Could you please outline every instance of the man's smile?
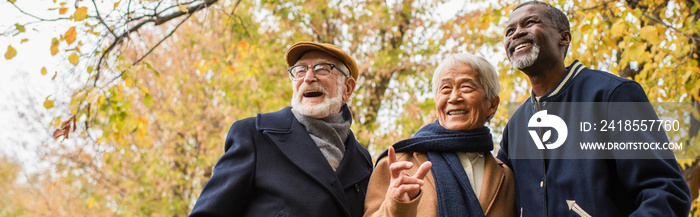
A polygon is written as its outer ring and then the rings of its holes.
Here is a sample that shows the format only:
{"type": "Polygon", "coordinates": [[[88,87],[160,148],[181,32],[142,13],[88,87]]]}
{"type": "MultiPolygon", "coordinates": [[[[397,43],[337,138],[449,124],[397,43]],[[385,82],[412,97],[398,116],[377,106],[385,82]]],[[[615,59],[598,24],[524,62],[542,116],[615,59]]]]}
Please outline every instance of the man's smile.
{"type": "Polygon", "coordinates": [[[448,115],[457,115],[466,114],[469,112],[465,110],[450,110],[452,111],[448,111],[447,114],[448,115]]]}
{"type": "Polygon", "coordinates": [[[315,97],[319,97],[323,95],[323,93],[319,91],[305,91],[303,94],[304,97],[310,97],[308,98],[315,97]]]}

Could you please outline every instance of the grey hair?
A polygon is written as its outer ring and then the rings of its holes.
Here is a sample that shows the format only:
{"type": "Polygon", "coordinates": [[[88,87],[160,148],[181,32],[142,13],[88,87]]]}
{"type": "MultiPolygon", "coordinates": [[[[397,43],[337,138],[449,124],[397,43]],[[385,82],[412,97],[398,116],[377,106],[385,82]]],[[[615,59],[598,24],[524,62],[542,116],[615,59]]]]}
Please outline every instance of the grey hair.
{"type": "Polygon", "coordinates": [[[487,98],[490,100],[498,96],[500,91],[500,84],[498,79],[498,75],[494,68],[487,60],[482,57],[466,53],[459,53],[457,54],[451,54],[441,61],[433,74],[432,87],[434,96],[437,96],[438,90],[438,85],[441,72],[446,68],[452,68],[457,67],[460,62],[470,66],[479,74],[479,81],[485,90],[487,98]]]}
{"type": "Polygon", "coordinates": [[[337,68],[342,72],[341,75],[347,73],[347,77],[349,78],[353,78],[351,72],[350,72],[348,67],[341,61],[337,61],[341,64],[336,65],[337,68]]]}

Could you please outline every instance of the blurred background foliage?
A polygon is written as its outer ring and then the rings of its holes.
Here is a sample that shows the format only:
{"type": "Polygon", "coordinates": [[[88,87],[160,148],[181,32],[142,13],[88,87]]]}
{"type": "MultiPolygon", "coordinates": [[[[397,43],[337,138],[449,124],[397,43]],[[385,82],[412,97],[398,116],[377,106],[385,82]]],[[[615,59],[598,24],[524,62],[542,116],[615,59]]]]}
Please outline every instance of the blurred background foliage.
{"type": "MultiPolygon", "coordinates": [[[[163,1],[89,0],[41,2],[50,6],[44,18],[25,12],[21,0],[7,0],[1,7],[13,6],[27,15],[29,21],[16,24],[0,36],[20,38],[22,43],[32,43],[29,32],[42,32],[32,26],[38,23],[66,21],[65,32],[55,36],[46,50],[67,65],[53,74],[43,69],[39,73],[53,77],[55,83],[72,83],[66,99],[46,98],[42,105],[56,114],[51,123],[41,123],[51,127],[55,141],[45,141],[36,151],[47,167],[38,171],[22,172],[21,160],[6,156],[0,157],[0,187],[5,194],[0,201],[0,216],[184,216],[188,214],[221,155],[226,132],[234,121],[260,113],[276,111],[288,105],[292,92],[283,57],[287,48],[297,41],[316,41],[336,44],[356,58],[361,71],[356,90],[349,104],[354,120],[352,128],[358,139],[375,157],[395,142],[409,137],[422,126],[435,120],[435,105],[432,99],[430,79],[437,63],[448,53],[467,52],[486,57],[498,70],[502,87],[500,108],[490,124],[497,145],[508,117],[508,103],[524,101],[529,95],[528,79],[524,74],[511,68],[503,51],[502,34],[511,10],[521,2],[508,0],[466,1],[455,15],[442,13],[443,0],[348,1],[332,0],[265,0],[249,1],[221,0],[163,1]]],[[[569,16],[573,40],[567,56],[567,65],[577,59],[590,68],[606,70],[641,83],[652,102],[672,102],[695,103],[700,97],[700,49],[699,0],[552,0],[547,2],[563,10],[569,16]]],[[[699,197],[700,179],[697,111],[690,110],[680,114],[686,134],[685,149],[676,154],[695,198],[699,197]]],[[[9,62],[22,49],[18,44],[9,44],[4,57],[9,62]]],[[[699,200],[693,202],[693,216],[697,216],[699,200]]]]}

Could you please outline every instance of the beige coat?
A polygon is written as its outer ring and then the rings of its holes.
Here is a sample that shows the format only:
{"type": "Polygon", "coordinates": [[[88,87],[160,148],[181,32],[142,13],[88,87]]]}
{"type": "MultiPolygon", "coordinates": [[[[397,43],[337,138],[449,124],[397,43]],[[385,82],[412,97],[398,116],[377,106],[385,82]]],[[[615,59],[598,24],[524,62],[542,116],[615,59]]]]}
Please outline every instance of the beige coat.
{"type": "MultiPolygon", "coordinates": [[[[388,158],[386,157],[379,161],[372,174],[369,182],[365,204],[365,217],[374,216],[404,216],[437,217],[437,196],[432,172],[429,172],[424,179],[425,183],[421,189],[421,193],[413,200],[409,202],[400,202],[392,198],[387,192],[391,177],[389,169],[388,158]]],[[[514,201],[514,178],[511,169],[490,154],[485,154],[484,177],[481,191],[479,197],[481,207],[487,217],[501,217],[516,216],[516,211],[514,201]]],[[[427,156],[422,153],[396,153],[397,161],[409,161],[413,163],[414,167],[407,172],[414,175],[420,165],[427,160],[427,156]]]]}

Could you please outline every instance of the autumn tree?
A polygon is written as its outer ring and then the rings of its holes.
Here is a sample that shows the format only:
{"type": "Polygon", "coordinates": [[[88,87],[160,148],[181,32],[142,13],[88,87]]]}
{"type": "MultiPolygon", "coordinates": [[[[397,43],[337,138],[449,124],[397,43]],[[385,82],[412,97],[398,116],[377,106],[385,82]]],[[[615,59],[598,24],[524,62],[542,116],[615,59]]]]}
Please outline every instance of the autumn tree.
{"type": "MultiPolygon", "coordinates": [[[[57,186],[51,193],[71,189],[62,194],[24,195],[28,198],[58,198],[67,204],[45,203],[40,210],[65,210],[62,215],[113,215],[182,216],[187,214],[211,174],[212,168],[223,153],[223,141],[229,127],[234,121],[263,112],[275,111],[289,105],[292,93],[283,58],[284,51],[294,42],[303,40],[333,43],[348,51],[360,65],[360,76],[350,105],[354,118],[353,130],[358,138],[375,156],[396,141],[407,137],[435,118],[430,79],[437,62],[447,53],[468,52],[487,57],[497,68],[502,86],[500,109],[489,125],[498,138],[508,118],[508,102],[520,102],[528,97],[528,80],[521,72],[511,69],[503,51],[503,28],[511,11],[518,3],[513,1],[471,1],[454,17],[441,21],[437,8],[443,1],[421,0],[381,1],[281,1],[277,0],[245,1],[196,0],[189,2],[146,1],[104,2],[91,1],[57,2],[51,12],[57,18],[47,18],[27,13],[34,21],[15,25],[10,35],[21,37],[32,28],[32,22],[69,22],[65,32],[55,38],[46,51],[66,60],[71,68],[59,71],[58,76],[74,76],[82,84],[73,90],[67,104],[52,108],[66,111],[54,121],[58,143],[42,156],[55,167],[35,182],[39,189],[57,186]]],[[[668,102],[696,102],[698,98],[698,3],[694,1],[593,1],[562,0],[548,2],[562,9],[570,18],[573,39],[566,62],[576,59],[593,68],[606,70],[637,81],[645,88],[651,101],[668,102]]],[[[680,157],[685,168],[696,168],[697,144],[680,157]]],[[[20,47],[10,45],[4,58],[11,60],[20,47]]],[[[19,207],[16,213],[34,214],[31,208],[19,207]]],[[[7,3],[22,10],[20,0],[7,3]]]]}

